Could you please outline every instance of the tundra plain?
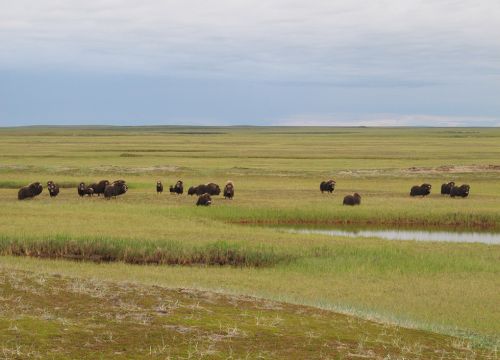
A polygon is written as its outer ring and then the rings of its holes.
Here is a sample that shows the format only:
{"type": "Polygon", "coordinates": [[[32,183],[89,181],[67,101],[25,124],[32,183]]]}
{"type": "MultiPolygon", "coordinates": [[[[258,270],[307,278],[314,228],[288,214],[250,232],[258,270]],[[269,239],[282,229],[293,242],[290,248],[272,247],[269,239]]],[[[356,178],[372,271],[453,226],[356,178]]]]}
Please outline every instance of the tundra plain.
{"type": "Polygon", "coordinates": [[[500,232],[500,128],[390,128],[118,127],[34,127],[0,129],[0,260],[2,316],[0,354],[7,358],[43,357],[70,358],[83,351],[92,359],[92,350],[120,358],[164,358],[340,358],[497,358],[500,335],[500,245],[399,241],[288,233],[287,227],[364,227],[486,232],[500,232]],[[195,207],[196,197],[168,194],[168,187],[181,178],[186,187],[212,181],[223,186],[228,179],[235,183],[235,199],[214,198],[212,207],[195,207]],[[125,195],[111,200],[76,195],[79,182],[91,183],[103,179],[125,179],[130,188],[125,195]],[[17,189],[32,182],[56,181],[62,189],[57,198],[50,198],[46,190],[33,200],[17,201],[17,189]],[[472,186],[469,198],[453,199],[439,194],[440,185],[451,180],[472,186]],[[426,198],[408,196],[411,185],[432,183],[432,194],[426,198]],[[343,196],[358,191],[363,199],[358,207],[342,207],[343,196]],[[320,194],[319,182],[333,177],[337,182],[334,194],[320,194]],[[154,187],[160,179],[167,191],[158,196],[154,187]],[[88,334],[87,349],[80,343],[83,333],[88,334]],[[139,341],[134,334],[148,331],[149,335],[139,341]],[[272,334],[262,342],[262,332],[272,334]],[[76,307],[75,313],[66,304],[76,307]]]}

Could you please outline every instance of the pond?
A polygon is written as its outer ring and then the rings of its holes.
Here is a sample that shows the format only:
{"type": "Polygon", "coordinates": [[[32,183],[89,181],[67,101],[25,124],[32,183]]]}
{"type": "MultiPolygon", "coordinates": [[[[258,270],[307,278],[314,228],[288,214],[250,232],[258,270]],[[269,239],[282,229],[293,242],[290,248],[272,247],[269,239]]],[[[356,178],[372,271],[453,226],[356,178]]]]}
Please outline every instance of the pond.
{"type": "Polygon", "coordinates": [[[479,243],[500,245],[500,233],[474,232],[460,232],[438,231],[411,230],[389,229],[378,229],[374,230],[364,229],[351,229],[347,230],[343,229],[287,229],[290,233],[309,234],[320,234],[332,236],[353,237],[378,238],[388,240],[424,241],[443,242],[472,243],[479,243]]]}

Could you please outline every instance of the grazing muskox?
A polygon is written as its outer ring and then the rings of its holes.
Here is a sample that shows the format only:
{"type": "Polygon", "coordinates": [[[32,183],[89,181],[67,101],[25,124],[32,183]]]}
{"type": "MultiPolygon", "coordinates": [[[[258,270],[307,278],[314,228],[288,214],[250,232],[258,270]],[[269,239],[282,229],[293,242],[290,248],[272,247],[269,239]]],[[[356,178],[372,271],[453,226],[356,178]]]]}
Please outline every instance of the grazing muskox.
{"type": "Polygon", "coordinates": [[[99,194],[104,194],[104,191],[107,185],[109,185],[109,181],[107,180],[102,180],[97,183],[94,183],[89,186],[89,187],[93,189],[93,193],[98,195],[99,196],[101,195],[99,194]]]}
{"type": "Polygon", "coordinates": [[[84,185],[86,184],[82,182],[82,183],[79,184],[77,190],[78,188],[78,195],[82,197],[86,195],[91,196],[94,194],[94,190],[92,187],[84,185]]]}
{"type": "Polygon", "coordinates": [[[179,195],[183,194],[183,183],[180,179],[174,186],[170,186],[169,191],[171,192],[169,193],[179,194],[179,195]]]}
{"type": "Polygon", "coordinates": [[[320,184],[320,189],[321,193],[326,192],[333,193],[336,183],[334,180],[330,179],[331,180],[323,181],[320,184]]]}
{"type": "Polygon", "coordinates": [[[58,195],[59,191],[59,186],[52,181],[48,181],[47,183],[47,187],[49,192],[50,197],[55,197],[58,195]]]}
{"type": "Polygon", "coordinates": [[[228,181],[225,185],[223,192],[224,197],[227,199],[232,199],[234,196],[234,185],[232,181],[228,181]]]}
{"type": "Polygon", "coordinates": [[[212,201],[210,194],[206,193],[199,196],[196,205],[199,206],[207,206],[211,205],[212,201]]]}
{"type": "Polygon", "coordinates": [[[106,187],[104,193],[104,197],[107,199],[121,195],[126,193],[128,189],[127,185],[126,185],[125,181],[121,180],[118,180],[107,186],[106,187]]]}
{"type": "Polygon", "coordinates": [[[161,194],[163,191],[163,183],[162,185],[161,181],[157,181],[156,186],[156,188],[157,194],[161,194]]]}
{"type": "Polygon", "coordinates": [[[410,192],[410,196],[426,196],[430,194],[432,185],[430,184],[425,183],[420,186],[417,185],[412,187],[410,192]]]}
{"type": "Polygon", "coordinates": [[[43,186],[38,182],[34,182],[36,183],[32,183],[27,186],[21,188],[18,192],[18,199],[21,200],[29,198],[32,198],[39,195],[43,190],[43,186]]]}
{"type": "Polygon", "coordinates": [[[452,182],[442,184],[441,187],[441,194],[444,195],[449,195],[451,190],[451,188],[455,186],[455,182],[452,181],[452,182]]]}
{"type": "Polygon", "coordinates": [[[193,195],[195,194],[199,196],[204,194],[207,193],[212,196],[216,195],[220,195],[221,191],[219,185],[218,185],[214,183],[210,183],[206,184],[202,184],[195,187],[191,187],[188,191],[188,195],[193,195]]]}
{"type": "Polygon", "coordinates": [[[360,205],[361,201],[361,196],[357,193],[352,194],[354,195],[348,195],[344,197],[343,201],[343,205],[348,205],[352,206],[356,205],[360,205]]]}
{"type": "Polygon", "coordinates": [[[459,187],[455,186],[451,188],[450,192],[450,196],[453,197],[464,197],[462,198],[468,197],[470,189],[470,187],[468,184],[464,184],[459,187]]]}

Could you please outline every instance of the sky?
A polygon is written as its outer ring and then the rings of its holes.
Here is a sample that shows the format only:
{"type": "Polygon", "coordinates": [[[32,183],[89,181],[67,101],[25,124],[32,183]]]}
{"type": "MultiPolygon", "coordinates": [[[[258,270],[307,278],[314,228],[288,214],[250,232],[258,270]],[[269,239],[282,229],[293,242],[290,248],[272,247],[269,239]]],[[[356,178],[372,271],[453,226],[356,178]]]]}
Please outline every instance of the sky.
{"type": "Polygon", "coordinates": [[[500,126],[500,0],[140,0],[0,0],[0,126],[52,124],[57,125],[97,124],[104,125],[326,125],[349,126],[500,126]]]}

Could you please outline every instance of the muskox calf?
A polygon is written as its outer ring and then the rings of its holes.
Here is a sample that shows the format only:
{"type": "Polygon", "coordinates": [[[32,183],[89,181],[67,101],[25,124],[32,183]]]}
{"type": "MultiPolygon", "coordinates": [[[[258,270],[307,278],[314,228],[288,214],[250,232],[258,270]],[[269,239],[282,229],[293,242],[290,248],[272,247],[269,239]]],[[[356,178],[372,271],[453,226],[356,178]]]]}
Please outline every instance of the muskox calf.
{"type": "Polygon", "coordinates": [[[471,187],[467,184],[464,184],[459,187],[455,186],[451,188],[450,192],[450,196],[454,198],[455,197],[460,197],[464,198],[469,196],[470,188],[471,187]]]}
{"type": "Polygon", "coordinates": [[[118,180],[107,186],[106,187],[104,193],[104,197],[107,199],[114,198],[127,192],[128,188],[124,180],[118,180]]]}
{"type": "Polygon", "coordinates": [[[430,194],[432,185],[430,184],[425,183],[419,186],[417,185],[412,187],[410,192],[410,196],[420,196],[424,197],[430,194]]]}
{"type": "Polygon", "coordinates": [[[212,204],[212,200],[210,194],[206,193],[199,196],[196,205],[199,206],[208,206],[212,204]]]}
{"type": "Polygon", "coordinates": [[[47,184],[47,188],[49,192],[50,197],[56,197],[59,193],[59,186],[52,181],[48,181],[47,184]]]}
{"type": "Polygon", "coordinates": [[[221,191],[219,185],[218,185],[214,183],[210,183],[206,184],[202,184],[195,187],[191,187],[188,191],[188,195],[193,195],[195,194],[199,196],[204,194],[207,193],[212,196],[216,195],[220,195],[221,191]]]}
{"type": "Polygon", "coordinates": [[[171,194],[175,194],[182,195],[184,190],[183,189],[183,183],[180,179],[174,186],[170,186],[169,190],[171,194]]]}
{"type": "Polygon", "coordinates": [[[88,187],[93,189],[93,193],[98,195],[99,196],[102,194],[104,194],[104,191],[107,185],[109,185],[109,181],[107,180],[102,180],[97,183],[93,183],[88,187]]]}
{"type": "Polygon", "coordinates": [[[344,197],[343,201],[343,205],[350,205],[348,206],[360,205],[361,201],[361,197],[360,194],[356,193],[352,194],[354,195],[348,195],[344,197]]]}
{"type": "Polygon", "coordinates": [[[19,200],[23,200],[29,198],[33,198],[38,195],[42,193],[43,189],[43,186],[38,182],[34,182],[36,183],[32,183],[27,186],[21,188],[18,192],[18,198],[19,200]]]}
{"type": "Polygon", "coordinates": [[[455,186],[455,182],[452,181],[452,182],[442,184],[441,187],[441,194],[444,195],[450,195],[451,188],[455,186]]]}
{"type": "Polygon", "coordinates": [[[224,197],[231,200],[234,196],[234,185],[232,181],[228,181],[225,185],[223,192],[224,197]]]}
{"type": "Polygon", "coordinates": [[[156,188],[157,194],[161,194],[163,191],[163,183],[162,185],[161,181],[157,181],[156,186],[156,188]]]}
{"type": "Polygon", "coordinates": [[[82,197],[86,195],[89,196],[93,196],[94,192],[94,189],[91,187],[86,186],[83,182],[79,184],[77,189],[78,191],[79,196],[82,197]]]}
{"type": "Polygon", "coordinates": [[[321,193],[326,192],[333,193],[336,183],[334,180],[330,179],[331,180],[323,181],[320,184],[320,189],[321,193]]]}

